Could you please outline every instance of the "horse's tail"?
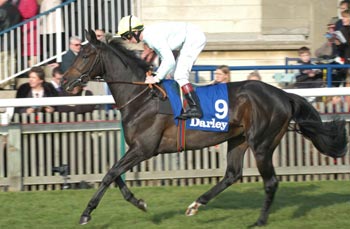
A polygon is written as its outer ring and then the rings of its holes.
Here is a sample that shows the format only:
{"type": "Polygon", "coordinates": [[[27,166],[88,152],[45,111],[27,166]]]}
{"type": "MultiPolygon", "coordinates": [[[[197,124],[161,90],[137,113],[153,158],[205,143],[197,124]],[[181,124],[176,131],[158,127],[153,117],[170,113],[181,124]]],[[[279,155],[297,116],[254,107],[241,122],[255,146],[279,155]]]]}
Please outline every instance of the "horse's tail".
{"type": "Polygon", "coordinates": [[[302,97],[294,94],[288,94],[291,101],[293,112],[292,118],[298,125],[299,129],[303,136],[311,140],[314,145],[321,153],[331,157],[336,158],[344,156],[347,150],[347,138],[345,125],[345,121],[337,119],[330,122],[322,122],[319,114],[315,108],[302,97]]]}

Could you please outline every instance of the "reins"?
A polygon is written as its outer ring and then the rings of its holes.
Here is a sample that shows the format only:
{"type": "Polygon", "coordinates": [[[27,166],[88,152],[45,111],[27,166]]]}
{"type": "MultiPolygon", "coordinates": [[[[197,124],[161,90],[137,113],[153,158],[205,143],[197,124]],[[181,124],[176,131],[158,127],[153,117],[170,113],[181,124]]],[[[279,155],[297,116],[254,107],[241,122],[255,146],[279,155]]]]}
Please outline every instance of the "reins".
{"type": "Polygon", "coordinates": [[[151,84],[143,82],[135,82],[119,81],[104,81],[103,79],[103,82],[115,84],[125,84],[142,85],[148,85],[152,90],[153,86],[160,90],[164,98],[165,97],[167,96],[166,93],[159,85],[155,84],[151,84]]]}
{"type": "Polygon", "coordinates": [[[121,110],[122,109],[134,101],[148,90],[148,87],[146,87],[146,88],[136,95],[135,97],[128,101],[126,103],[119,107],[116,107],[117,110],[121,110]]]}
{"type": "Polygon", "coordinates": [[[158,89],[161,93],[164,100],[167,96],[167,95],[163,88],[162,88],[158,85],[154,84],[150,84],[143,82],[135,82],[117,81],[104,81],[107,83],[114,84],[122,84],[139,85],[145,85],[149,86],[147,87],[135,96],[135,97],[128,101],[124,104],[121,106],[116,108],[119,110],[123,109],[125,107],[135,100],[143,94],[149,89],[153,89],[153,86],[158,89]]]}

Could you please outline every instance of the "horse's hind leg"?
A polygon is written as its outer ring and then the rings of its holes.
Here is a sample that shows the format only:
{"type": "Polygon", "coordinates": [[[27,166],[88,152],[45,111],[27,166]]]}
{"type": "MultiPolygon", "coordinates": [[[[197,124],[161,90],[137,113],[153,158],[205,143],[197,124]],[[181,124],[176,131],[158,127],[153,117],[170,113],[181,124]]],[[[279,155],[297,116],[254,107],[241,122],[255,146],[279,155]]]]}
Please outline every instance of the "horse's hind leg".
{"type": "Polygon", "coordinates": [[[229,140],[228,142],[227,161],[227,165],[226,172],[224,178],[208,191],[202,195],[194,202],[188,207],[186,211],[186,215],[189,216],[193,215],[197,213],[199,207],[206,204],[213,198],[223,191],[242,177],[243,160],[245,152],[248,147],[247,143],[243,137],[238,137],[240,138],[229,140]]]}
{"type": "Polygon", "coordinates": [[[266,224],[267,222],[268,217],[270,208],[274,199],[275,194],[278,188],[278,182],[272,162],[272,151],[271,154],[266,156],[256,155],[257,166],[260,173],[262,177],[264,182],[265,198],[261,212],[259,217],[257,221],[251,226],[262,226],[266,224]]]}
{"type": "Polygon", "coordinates": [[[277,146],[280,142],[283,136],[287,129],[289,122],[285,122],[277,134],[273,134],[274,128],[268,129],[273,132],[264,133],[270,137],[266,138],[260,142],[256,142],[249,145],[254,153],[256,161],[258,170],[262,177],[264,182],[265,198],[261,212],[259,217],[257,221],[251,226],[262,226],[266,224],[268,217],[270,208],[274,199],[275,194],[278,188],[278,180],[276,176],[272,161],[273,152],[277,146]]]}

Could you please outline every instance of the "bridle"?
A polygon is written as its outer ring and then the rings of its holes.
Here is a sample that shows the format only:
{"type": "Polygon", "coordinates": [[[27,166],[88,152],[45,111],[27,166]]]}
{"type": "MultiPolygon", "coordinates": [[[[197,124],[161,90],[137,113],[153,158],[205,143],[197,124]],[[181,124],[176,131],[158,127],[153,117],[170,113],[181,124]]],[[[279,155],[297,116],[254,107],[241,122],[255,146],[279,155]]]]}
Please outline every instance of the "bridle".
{"type": "MultiPolygon", "coordinates": [[[[82,74],[72,82],[69,86],[70,87],[74,88],[75,86],[80,85],[83,83],[85,83],[89,80],[89,76],[90,74],[97,65],[98,64],[100,64],[102,71],[102,75],[106,74],[105,73],[105,69],[103,63],[102,65],[101,56],[101,51],[97,49],[94,45],[90,44],[96,51],[97,53],[96,57],[93,63],[88,70],[84,73],[81,72],[77,67],[73,66],[75,70],[82,74]]],[[[153,86],[157,88],[161,93],[163,97],[164,100],[167,96],[166,92],[158,85],[154,84],[149,84],[142,82],[137,82],[117,81],[103,81],[109,84],[121,84],[142,85],[146,85],[148,86],[134,97],[121,106],[116,108],[119,110],[123,109],[125,107],[134,101],[139,97],[142,95],[149,89],[153,90],[153,86]]],[[[123,60],[121,61],[125,64],[123,60]]]]}
{"type": "Polygon", "coordinates": [[[101,59],[101,51],[97,50],[95,46],[91,44],[92,47],[96,50],[97,54],[95,59],[92,65],[90,65],[90,68],[84,73],[81,72],[81,70],[74,66],[72,67],[81,74],[78,78],[77,78],[69,85],[68,86],[73,88],[78,85],[88,82],[89,78],[89,76],[93,70],[99,63],[102,69],[102,74],[100,75],[104,75],[105,73],[104,65],[102,64],[101,59]]]}

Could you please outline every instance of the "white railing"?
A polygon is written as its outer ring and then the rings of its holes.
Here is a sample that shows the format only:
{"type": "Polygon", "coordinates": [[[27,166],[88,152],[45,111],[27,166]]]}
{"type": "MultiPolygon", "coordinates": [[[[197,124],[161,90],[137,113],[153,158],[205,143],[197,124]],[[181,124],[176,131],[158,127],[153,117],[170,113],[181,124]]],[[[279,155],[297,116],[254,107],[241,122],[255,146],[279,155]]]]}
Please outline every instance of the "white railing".
{"type": "MultiPolygon", "coordinates": [[[[71,105],[76,104],[74,105],[82,104],[80,105],[89,104],[113,104],[115,99],[110,95],[103,95],[101,96],[89,96],[88,100],[84,97],[70,96],[72,97],[46,97],[38,99],[39,98],[32,98],[10,99],[0,99],[0,107],[13,107],[36,106],[61,105],[71,105]]],[[[297,94],[304,97],[332,96],[341,96],[350,95],[350,88],[346,87],[339,87],[335,88],[321,88],[299,89],[284,89],[285,92],[297,94]]]]}

